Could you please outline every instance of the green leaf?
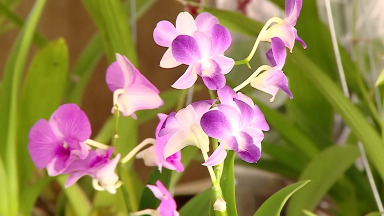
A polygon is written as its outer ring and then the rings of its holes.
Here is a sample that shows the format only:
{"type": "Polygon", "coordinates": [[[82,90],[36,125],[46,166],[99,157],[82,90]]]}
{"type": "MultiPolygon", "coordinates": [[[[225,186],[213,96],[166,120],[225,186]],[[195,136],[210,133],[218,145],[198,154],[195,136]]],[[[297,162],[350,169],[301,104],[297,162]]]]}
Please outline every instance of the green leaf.
{"type": "Polygon", "coordinates": [[[228,215],[235,216],[237,216],[237,212],[235,194],[235,185],[234,166],[234,162],[236,154],[234,151],[228,151],[227,156],[224,162],[224,166],[222,175],[220,183],[220,185],[222,189],[223,195],[227,205],[227,209],[228,215]]]}
{"type": "Polygon", "coordinates": [[[280,190],[273,195],[266,201],[263,204],[257,211],[254,215],[255,216],[264,216],[268,215],[275,216],[279,216],[282,209],[285,204],[290,197],[296,192],[310,182],[310,180],[306,180],[308,181],[303,181],[287,186],[284,188],[280,190]]]}
{"type": "Polygon", "coordinates": [[[384,212],[380,213],[381,212],[371,212],[365,215],[366,216],[382,216],[380,215],[384,214],[384,212]]]}
{"type": "Polygon", "coordinates": [[[41,179],[40,179],[31,186],[24,190],[24,191],[21,196],[20,200],[22,204],[20,209],[23,215],[31,215],[31,212],[34,205],[40,193],[53,179],[52,177],[45,177],[41,179]]]}
{"type": "Polygon", "coordinates": [[[247,163],[240,159],[236,160],[236,164],[240,164],[246,166],[252,167],[254,168],[263,170],[278,174],[289,178],[292,179],[296,179],[300,176],[300,172],[274,159],[270,159],[264,158],[262,157],[257,163],[253,164],[247,163]]]}
{"type": "MultiPolygon", "coordinates": [[[[7,192],[3,192],[1,193],[0,194],[0,215],[9,215],[8,212],[8,194],[7,192]]],[[[5,168],[1,155],[0,156],[0,185],[4,185],[3,186],[7,185],[7,177],[5,168]]]]}
{"type": "Polygon", "coordinates": [[[65,188],[65,183],[67,176],[59,176],[56,178],[58,182],[62,188],[70,203],[77,216],[87,216],[91,212],[91,208],[92,208],[91,204],[83,190],[76,184],[72,185],[71,187],[65,188]]]}
{"type": "Polygon", "coordinates": [[[383,69],[380,74],[375,84],[375,86],[379,86],[383,84],[384,82],[384,69],[383,69]]]}
{"type": "Polygon", "coordinates": [[[8,181],[7,187],[8,191],[9,209],[9,215],[16,215],[19,208],[19,193],[17,159],[17,113],[18,107],[17,105],[20,86],[27,55],[34,33],[36,27],[42,11],[45,4],[46,0],[41,0],[36,2],[28,18],[13,47],[6,64],[3,74],[3,83],[2,90],[0,94],[0,140],[3,145],[0,149],[0,155],[4,156],[5,160],[4,162],[7,171],[8,181]]]}
{"type": "Polygon", "coordinates": [[[292,199],[288,208],[288,215],[296,216],[301,215],[302,209],[313,210],[331,187],[337,180],[341,178],[348,168],[353,165],[354,161],[359,157],[359,151],[357,146],[340,146],[336,145],[328,148],[319,154],[309,163],[300,176],[299,181],[306,179],[310,179],[312,182],[306,189],[301,191],[292,199]]]}
{"type": "Polygon", "coordinates": [[[265,141],[263,141],[262,144],[262,152],[270,156],[276,160],[279,161],[287,166],[288,166],[297,171],[301,172],[304,168],[307,161],[307,160],[295,151],[291,149],[284,145],[279,145],[265,141]]]}
{"type": "Polygon", "coordinates": [[[210,205],[211,189],[207,189],[207,190],[195,196],[182,207],[179,212],[180,216],[194,216],[198,215],[200,216],[204,216],[208,215],[209,205],[210,205]]]}
{"type": "MultiPolygon", "coordinates": [[[[158,180],[162,182],[165,187],[169,189],[172,173],[173,171],[164,168],[161,174],[159,171],[157,167],[154,167],[147,181],[147,186],[148,184],[152,185],[156,185],[156,181],[158,180]]],[[[161,201],[154,196],[152,191],[147,187],[144,190],[140,200],[139,210],[148,209],[146,208],[153,209],[157,209],[161,201]]]]}
{"type": "Polygon", "coordinates": [[[36,169],[30,158],[27,146],[28,142],[28,134],[31,127],[41,118],[48,119],[61,103],[65,92],[69,63],[68,54],[68,50],[66,45],[64,39],[59,39],[49,43],[39,51],[37,52],[32,61],[27,74],[22,88],[20,105],[19,134],[18,148],[19,162],[19,177],[22,186],[26,186],[31,178],[32,172],[36,169]]]}

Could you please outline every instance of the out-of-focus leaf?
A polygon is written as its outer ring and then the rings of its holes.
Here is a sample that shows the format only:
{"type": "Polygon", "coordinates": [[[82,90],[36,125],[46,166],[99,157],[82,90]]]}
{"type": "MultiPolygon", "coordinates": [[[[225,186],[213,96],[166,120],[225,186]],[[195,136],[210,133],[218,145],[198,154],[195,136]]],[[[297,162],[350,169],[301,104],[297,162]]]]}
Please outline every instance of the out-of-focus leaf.
{"type": "Polygon", "coordinates": [[[114,127],[114,117],[112,116],[105,121],[102,127],[98,133],[94,138],[94,140],[103,143],[110,143],[111,139],[113,135],[114,127]]]}
{"type": "Polygon", "coordinates": [[[382,216],[380,215],[384,214],[384,212],[379,213],[381,212],[372,212],[365,215],[366,216],[382,216]]]}
{"type": "MultiPolygon", "coordinates": [[[[190,163],[195,157],[196,155],[199,151],[199,149],[193,146],[187,146],[187,147],[182,149],[181,152],[182,158],[181,156],[181,161],[185,169],[186,170],[190,163]]],[[[177,183],[181,177],[183,173],[182,172],[178,173],[179,172],[173,172],[170,185],[170,188],[173,188],[177,183]]]]}
{"type": "Polygon", "coordinates": [[[75,184],[68,188],[65,188],[65,182],[67,177],[65,176],[58,176],[56,179],[62,188],[70,203],[72,207],[76,214],[77,215],[82,216],[86,216],[90,214],[91,210],[92,207],[90,202],[82,189],[76,184],[75,184]]]}
{"type": "Polygon", "coordinates": [[[274,143],[269,143],[263,140],[262,145],[262,152],[272,157],[276,160],[281,162],[295,170],[299,172],[303,170],[305,166],[306,160],[302,158],[302,155],[298,154],[296,153],[298,152],[293,151],[286,146],[273,144],[274,143]]]}
{"type": "Polygon", "coordinates": [[[41,118],[48,119],[61,103],[65,92],[69,63],[68,54],[68,50],[66,45],[64,39],[59,39],[49,43],[37,53],[31,63],[22,88],[21,98],[19,112],[20,110],[19,128],[20,136],[18,143],[19,174],[20,181],[22,186],[26,186],[31,177],[33,171],[35,167],[30,158],[27,146],[28,142],[28,134],[31,127],[41,118]]]}
{"type": "Polygon", "coordinates": [[[94,211],[102,215],[114,215],[119,213],[125,215],[129,214],[128,213],[124,202],[124,198],[121,190],[119,189],[118,189],[116,194],[111,194],[105,191],[97,191],[97,192],[94,197],[93,200],[94,211]]]}
{"type": "Polygon", "coordinates": [[[306,189],[299,192],[297,194],[291,201],[288,210],[288,215],[296,216],[300,215],[303,209],[313,210],[321,199],[338,179],[340,179],[345,172],[354,162],[359,155],[359,151],[357,146],[339,146],[335,145],[328,148],[316,156],[307,166],[300,176],[299,180],[309,179],[312,181],[310,185],[306,187],[306,189]]]}
{"type": "Polygon", "coordinates": [[[18,121],[17,117],[18,105],[18,100],[20,85],[29,48],[33,38],[34,32],[43,9],[45,5],[46,0],[41,0],[36,2],[12,49],[6,64],[3,74],[2,90],[0,94],[0,141],[2,144],[0,148],[0,155],[4,156],[4,162],[6,169],[8,180],[7,186],[9,206],[9,215],[16,215],[19,208],[19,185],[17,161],[17,125],[18,121]]]}
{"type": "MultiPolygon", "coordinates": [[[[160,173],[157,167],[154,167],[147,181],[147,186],[148,184],[152,185],[156,185],[157,180],[161,181],[166,188],[169,188],[170,183],[172,174],[172,171],[164,168],[162,169],[162,173],[160,173]]],[[[156,198],[151,190],[147,187],[143,190],[143,193],[140,200],[139,210],[148,209],[146,208],[153,209],[157,209],[160,203],[160,200],[156,198]]]]}
{"type": "Polygon", "coordinates": [[[224,163],[223,171],[220,183],[220,185],[222,189],[223,195],[227,205],[227,209],[228,215],[235,216],[237,215],[236,201],[235,196],[235,181],[234,168],[234,164],[236,153],[233,151],[228,151],[228,153],[224,163]]]}
{"type": "MultiPolygon", "coordinates": [[[[8,8],[5,4],[0,2],[0,14],[3,14],[7,19],[9,21],[15,25],[21,28],[24,24],[24,21],[16,14],[8,8]]],[[[49,41],[42,36],[42,35],[37,32],[36,32],[33,39],[34,43],[39,47],[42,47],[49,41]]]]}
{"type": "Polygon", "coordinates": [[[305,209],[304,208],[303,213],[307,216],[318,216],[316,214],[312,212],[305,209]]]}
{"type": "Polygon", "coordinates": [[[254,215],[255,216],[264,216],[268,215],[275,216],[279,216],[282,209],[285,204],[290,197],[296,192],[310,182],[310,180],[305,180],[307,181],[301,181],[291,185],[287,186],[284,188],[280,190],[273,195],[266,201],[263,204],[257,211],[254,215]]]}
{"type": "Polygon", "coordinates": [[[31,213],[32,209],[35,204],[36,200],[43,189],[45,187],[54,179],[51,177],[45,177],[41,179],[40,179],[31,186],[24,190],[24,191],[21,196],[21,204],[22,202],[21,209],[20,209],[23,215],[31,215],[31,213]]]}
{"type": "MultiPolygon", "coordinates": [[[[140,18],[156,1],[157,0],[140,0],[135,2],[136,4],[136,20],[140,18]]],[[[131,15],[131,6],[130,1],[128,1],[123,4],[124,8],[124,10],[126,13],[126,14],[130,16],[131,15]]],[[[132,17],[128,17],[130,18],[132,17]]]]}
{"type": "MultiPolygon", "coordinates": [[[[9,215],[8,212],[8,193],[3,191],[4,192],[0,193],[0,215],[9,215]]],[[[7,185],[7,177],[5,168],[1,155],[0,156],[0,185],[4,185],[3,186],[7,185]]]]}
{"type": "Polygon", "coordinates": [[[236,160],[236,164],[240,164],[246,166],[252,167],[258,169],[260,169],[274,173],[287,177],[291,179],[296,179],[300,176],[300,172],[274,159],[267,159],[262,157],[257,163],[253,164],[247,163],[240,159],[236,160]]]}
{"type": "Polygon", "coordinates": [[[207,190],[195,196],[182,207],[179,212],[181,216],[194,216],[198,215],[200,216],[204,216],[208,215],[211,193],[211,189],[207,189],[207,190]]]}
{"type": "Polygon", "coordinates": [[[375,86],[379,86],[383,84],[384,82],[384,69],[383,69],[380,74],[375,84],[375,86]]]}

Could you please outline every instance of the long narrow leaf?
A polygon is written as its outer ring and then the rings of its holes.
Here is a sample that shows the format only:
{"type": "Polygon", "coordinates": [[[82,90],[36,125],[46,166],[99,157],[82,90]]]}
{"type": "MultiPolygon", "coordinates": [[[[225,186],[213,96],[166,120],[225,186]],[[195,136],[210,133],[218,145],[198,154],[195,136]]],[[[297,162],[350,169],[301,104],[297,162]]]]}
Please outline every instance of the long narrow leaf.
{"type": "MultiPolygon", "coordinates": [[[[5,192],[0,193],[0,215],[9,215],[8,212],[8,194],[5,190],[5,192]]],[[[1,155],[0,157],[0,185],[7,185],[7,177],[5,167],[1,155]]]]}
{"type": "Polygon", "coordinates": [[[194,216],[199,215],[204,216],[208,215],[211,193],[211,189],[209,189],[195,196],[179,210],[180,216],[194,216]]]}
{"type": "Polygon", "coordinates": [[[21,200],[22,205],[21,206],[21,211],[23,215],[31,215],[31,212],[34,205],[40,193],[53,179],[52,177],[47,177],[40,179],[32,186],[27,189],[22,193],[21,200]]]}
{"type": "Polygon", "coordinates": [[[224,163],[223,171],[220,183],[227,206],[227,209],[228,215],[235,216],[237,216],[237,212],[235,194],[235,181],[234,168],[234,164],[236,153],[233,151],[229,151],[224,163]]]}

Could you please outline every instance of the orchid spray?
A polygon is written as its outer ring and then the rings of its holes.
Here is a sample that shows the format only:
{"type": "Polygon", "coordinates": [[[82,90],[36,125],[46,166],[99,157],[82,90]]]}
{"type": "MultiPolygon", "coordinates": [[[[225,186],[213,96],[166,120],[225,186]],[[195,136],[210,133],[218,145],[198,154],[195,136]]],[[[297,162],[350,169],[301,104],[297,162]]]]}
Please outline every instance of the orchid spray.
{"type": "MultiPolygon", "coordinates": [[[[272,103],[279,89],[283,90],[292,100],[293,96],[288,86],[288,80],[283,70],[287,54],[286,47],[292,52],[295,40],[299,42],[306,48],[305,44],[298,36],[295,27],[302,5],[302,0],[286,0],[286,19],[274,17],[268,20],[258,36],[250,54],[244,60],[236,61],[224,54],[232,43],[230,32],[211,13],[203,12],[194,19],[188,12],[181,12],[177,17],[175,25],[168,21],[159,21],[153,33],[154,41],[160,46],[168,48],[160,61],[161,68],[172,68],[184,64],[188,66],[187,70],[171,87],[178,89],[185,89],[193,87],[199,75],[210,92],[211,99],[193,102],[178,110],[167,114],[158,113],[159,121],[153,138],[146,138],[126,155],[114,151],[118,141],[117,127],[120,113],[127,118],[137,119],[135,112],[141,110],[156,109],[162,106],[164,102],[159,95],[159,91],[124,55],[116,54],[116,61],[111,64],[106,71],[106,82],[113,95],[114,134],[111,146],[91,139],[91,125],[85,113],[76,104],[64,104],[55,111],[49,120],[41,119],[30,129],[28,149],[33,162],[39,169],[46,168],[49,176],[70,174],[64,186],[69,187],[86,174],[93,178],[92,184],[95,189],[114,194],[123,183],[120,173],[115,170],[133,158],[142,159],[147,166],[154,166],[161,172],[165,168],[179,172],[184,172],[184,166],[181,161],[181,150],[187,146],[194,146],[200,150],[212,181],[212,207],[216,215],[228,215],[226,203],[220,184],[224,162],[228,151],[234,151],[244,162],[255,163],[261,158],[264,133],[269,130],[269,126],[262,112],[250,97],[240,92],[248,84],[257,89],[271,95],[272,103]],[[246,64],[251,69],[249,63],[261,41],[271,42],[271,49],[265,54],[270,64],[261,66],[244,82],[233,88],[226,84],[225,75],[229,73],[235,65],[246,64]],[[209,156],[210,148],[214,151],[209,156]]],[[[130,215],[175,216],[179,215],[175,201],[171,194],[161,181],[157,181],[155,185],[146,185],[161,202],[157,209],[142,209],[130,215]]]]}

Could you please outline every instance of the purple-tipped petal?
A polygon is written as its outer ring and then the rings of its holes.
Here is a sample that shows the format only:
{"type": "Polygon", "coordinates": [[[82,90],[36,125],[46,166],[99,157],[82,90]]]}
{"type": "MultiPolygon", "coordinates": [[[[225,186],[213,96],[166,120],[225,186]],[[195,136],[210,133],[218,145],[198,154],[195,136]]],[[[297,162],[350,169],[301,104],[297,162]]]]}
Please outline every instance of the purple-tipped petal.
{"type": "Polygon", "coordinates": [[[286,92],[290,99],[294,98],[293,97],[291,91],[289,90],[287,77],[285,75],[281,70],[276,70],[273,74],[264,81],[264,83],[267,87],[271,86],[275,86],[281,89],[285,92],[286,92]]]}
{"type": "Polygon", "coordinates": [[[200,119],[210,108],[216,100],[217,99],[210,99],[212,100],[207,100],[199,101],[191,103],[192,106],[195,112],[198,119],[200,119]]]}
{"type": "Polygon", "coordinates": [[[193,66],[189,66],[185,72],[172,86],[173,88],[178,89],[185,89],[189,88],[195,83],[197,79],[197,74],[193,71],[193,67],[195,66],[191,65],[193,66]]]}
{"type": "Polygon", "coordinates": [[[255,144],[252,137],[248,134],[243,132],[240,132],[237,137],[233,136],[228,140],[227,144],[228,148],[229,148],[235,151],[241,158],[243,160],[249,163],[254,163],[258,161],[261,155],[261,151],[260,150],[255,144]]]}
{"type": "Polygon", "coordinates": [[[295,41],[298,41],[303,47],[305,50],[307,47],[307,46],[303,40],[298,36],[297,31],[298,30],[294,29],[295,39],[295,41]]]}
{"type": "Polygon", "coordinates": [[[174,57],[177,61],[188,65],[192,65],[201,60],[201,55],[198,44],[194,38],[190,36],[186,35],[178,35],[172,44],[172,53],[174,57]]]}
{"type": "Polygon", "coordinates": [[[214,60],[210,61],[210,67],[202,71],[202,76],[201,74],[204,84],[211,90],[215,90],[220,89],[224,87],[226,82],[225,76],[221,73],[221,69],[219,65],[214,61],[212,61],[214,60]]]}
{"type": "Polygon", "coordinates": [[[176,170],[178,172],[182,172],[184,171],[184,167],[182,163],[181,162],[181,152],[178,152],[174,154],[166,158],[166,159],[163,164],[163,166],[171,170],[176,170]]]}
{"type": "Polygon", "coordinates": [[[214,166],[219,164],[224,161],[227,155],[227,153],[225,149],[224,150],[224,145],[222,142],[219,146],[212,154],[202,165],[207,166],[214,166]]]}
{"type": "Polygon", "coordinates": [[[126,87],[126,82],[125,77],[122,70],[121,69],[119,63],[116,61],[115,60],[108,68],[106,74],[106,82],[110,91],[114,92],[114,91],[118,89],[122,89],[126,87]]]}
{"type": "Polygon", "coordinates": [[[172,196],[164,185],[158,180],[156,183],[157,187],[163,195],[162,199],[161,197],[161,202],[158,208],[160,212],[160,215],[165,216],[177,216],[174,213],[176,212],[177,206],[175,201],[172,196]]]}
{"type": "Polygon", "coordinates": [[[292,52],[295,40],[294,29],[289,22],[285,22],[282,24],[276,24],[269,28],[263,35],[261,40],[271,42],[271,39],[275,37],[277,37],[281,39],[284,43],[286,47],[290,49],[290,52],[292,52]]]}
{"type": "Polygon", "coordinates": [[[224,114],[230,123],[233,129],[237,129],[239,126],[241,119],[241,115],[235,103],[233,101],[233,105],[221,104],[217,104],[217,108],[224,114]]]}
{"type": "Polygon", "coordinates": [[[211,34],[212,41],[212,45],[211,56],[217,56],[223,54],[229,47],[231,43],[231,36],[229,32],[224,26],[217,24],[213,26],[212,31],[212,36],[211,34]]]}
{"type": "Polygon", "coordinates": [[[171,22],[167,21],[160,21],[159,23],[158,21],[156,28],[155,28],[153,33],[154,41],[160,46],[166,47],[170,47],[172,43],[172,42],[176,37],[178,35],[176,30],[174,26],[171,22]]]}
{"type": "Polygon", "coordinates": [[[222,55],[219,55],[213,58],[213,60],[220,66],[222,75],[223,74],[226,74],[230,72],[233,68],[235,63],[233,59],[222,55]]]}
{"type": "Polygon", "coordinates": [[[195,21],[197,29],[197,31],[200,31],[204,33],[209,36],[211,36],[213,26],[216,24],[219,24],[219,22],[217,18],[211,14],[207,12],[205,12],[200,14],[196,17],[195,21]]]}
{"type": "Polygon", "coordinates": [[[207,59],[211,50],[212,46],[212,42],[210,37],[202,32],[198,31],[196,31],[193,36],[197,43],[202,57],[202,59],[207,59]]]}
{"type": "Polygon", "coordinates": [[[47,166],[55,157],[52,151],[55,145],[60,145],[61,141],[57,138],[48,122],[44,119],[40,119],[34,124],[29,133],[29,138],[28,149],[32,160],[37,168],[41,169],[47,166]]]}
{"type": "Polygon", "coordinates": [[[254,117],[254,113],[253,108],[249,106],[249,105],[244,102],[237,99],[234,99],[235,102],[239,109],[241,114],[241,118],[239,126],[239,130],[241,130],[249,126],[254,117]]]}
{"type": "Polygon", "coordinates": [[[217,110],[211,110],[203,115],[200,122],[202,128],[205,133],[209,136],[218,139],[224,139],[234,132],[231,124],[228,120],[227,118],[221,111],[217,110]]]}
{"type": "Polygon", "coordinates": [[[80,178],[87,174],[88,173],[84,170],[80,171],[70,173],[70,174],[67,179],[65,183],[65,188],[67,188],[71,186],[77,182],[80,178]]]}
{"type": "Polygon", "coordinates": [[[277,65],[273,67],[275,67],[279,69],[282,69],[283,65],[284,67],[286,56],[286,50],[284,42],[279,38],[277,37],[275,37],[271,39],[272,52],[275,64],[277,65]]]}
{"type": "Polygon", "coordinates": [[[252,121],[250,125],[252,127],[254,127],[264,131],[269,131],[270,128],[266,120],[264,115],[257,105],[255,105],[253,111],[254,109],[254,114],[255,116],[252,121]]]}
{"type": "Polygon", "coordinates": [[[293,26],[295,26],[298,18],[299,17],[302,6],[302,0],[286,0],[285,6],[286,20],[293,26]]]}
{"type": "Polygon", "coordinates": [[[266,53],[266,56],[271,66],[274,67],[277,65],[273,55],[272,49],[268,49],[270,50],[266,53]]]}
{"type": "Polygon", "coordinates": [[[178,66],[182,64],[183,63],[178,62],[173,56],[172,51],[172,47],[169,47],[165,53],[164,54],[160,62],[160,67],[165,68],[173,68],[178,66]]]}
{"type": "Polygon", "coordinates": [[[192,15],[187,12],[182,12],[177,16],[176,25],[176,30],[179,35],[188,35],[192,36],[193,34],[196,30],[196,26],[195,21],[192,16],[192,15]]]}
{"type": "Polygon", "coordinates": [[[244,94],[240,92],[238,92],[237,95],[238,96],[237,99],[244,102],[250,106],[250,107],[254,107],[254,103],[252,99],[244,94]]]}
{"type": "Polygon", "coordinates": [[[176,114],[175,112],[171,112],[168,116],[164,121],[163,125],[162,125],[160,130],[159,131],[158,136],[160,137],[165,136],[167,135],[176,133],[177,131],[181,129],[181,125],[180,124],[176,118],[175,116],[176,114]]]}
{"type": "Polygon", "coordinates": [[[265,81],[268,78],[274,73],[275,69],[273,68],[269,70],[265,72],[264,72],[251,81],[251,86],[259,90],[267,93],[271,95],[272,97],[269,102],[273,102],[276,95],[279,89],[278,87],[271,85],[266,84],[265,81]]]}
{"type": "Polygon", "coordinates": [[[225,86],[217,91],[218,96],[220,100],[221,104],[233,105],[233,98],[237,98],[238,97],[235,91],[230,87],[226,85],[227,86],[225,86]]]}
{"type": "Polygon", "coordinates": [[[50,124],[53,128],[55,133],[60,136],[73,139],[79,141],[84,141],[90,138],[91,132],[91,128],[90,123],[85,113],[75,104],[64,104],[59,107],[52,115],[49,121],[50,124]]]}
{"type": "Polygon", "coordinates": [[[261,130],[256,128],[249,127],[245,129],[241,132],[243,132],[249,135],[253,138],[253,142],[257,147],[261,149],[261,142],[264,138],[264,134],[261,130]]]}

